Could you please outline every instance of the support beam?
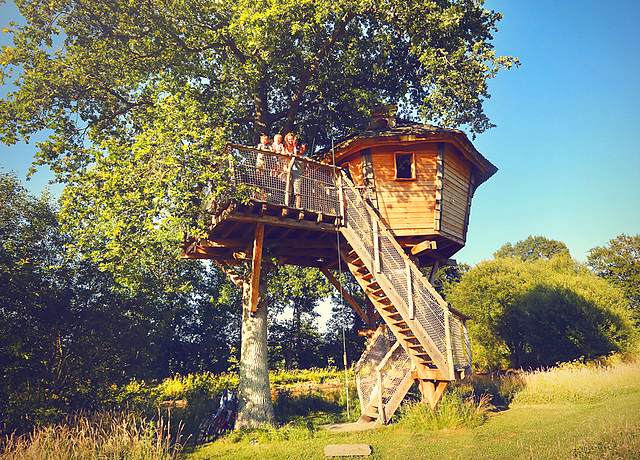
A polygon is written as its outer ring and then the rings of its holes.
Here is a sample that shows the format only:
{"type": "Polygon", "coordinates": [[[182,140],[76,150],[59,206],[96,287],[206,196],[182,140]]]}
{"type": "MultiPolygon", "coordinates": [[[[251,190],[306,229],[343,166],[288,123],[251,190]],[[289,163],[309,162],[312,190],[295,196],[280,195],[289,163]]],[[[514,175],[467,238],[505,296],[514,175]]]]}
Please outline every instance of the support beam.
{"type": "Polygon", "coordinates": [[[216,263],[227,276],[234,285],[240,289],[242,289],[244,284],[241,276],[234,270],[225,263],[218,262],[216,263]]]}
{"type": "Polygon", "coordinates": [[[321,268],[320,270],[347,302],[356,312],[363,320],[367,325],[371,326],[371,320],[367,314],[353,297],[341,286],[340,282],[331,272],[331,271],[325,268],[321,268]]]}
{"type": "Polygon", "coordinates": [[[264,223],[257,223],[256,225],[253,248],[250,293],[250,312],[255,313],[257,309],[260,291],[260,280],[262,260],[263,250],[264,228],[264,223]]]}
{"type": "Polygon", "coordinates": [[[410,252],[412,256],[416,256],[428,251],[437,249],[437,245],[435,241],[425,240],[412,247],[410,252]]]}

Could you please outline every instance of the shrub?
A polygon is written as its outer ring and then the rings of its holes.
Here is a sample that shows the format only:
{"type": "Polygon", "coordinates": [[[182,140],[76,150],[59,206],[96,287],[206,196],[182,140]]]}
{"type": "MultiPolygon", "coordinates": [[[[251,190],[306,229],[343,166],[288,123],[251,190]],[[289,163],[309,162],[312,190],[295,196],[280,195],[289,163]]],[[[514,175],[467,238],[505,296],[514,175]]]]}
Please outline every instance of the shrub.
{"type": "Polygon", "coordinates": [[[448,286],[447,298],[450,303],[472,317],[469,327],[476,367],[488,369],[504,369],[510,367],[538,368],[553,365],[557,362],[569,361],[583,356],[588,359],[629,348],[635,337],[635,331],[626,299],[620,291],[565,255],[560,255],[547,260],[524,261],[516,258],[504,258],[480,263],[464,275],[460,283],[448,286]]]}

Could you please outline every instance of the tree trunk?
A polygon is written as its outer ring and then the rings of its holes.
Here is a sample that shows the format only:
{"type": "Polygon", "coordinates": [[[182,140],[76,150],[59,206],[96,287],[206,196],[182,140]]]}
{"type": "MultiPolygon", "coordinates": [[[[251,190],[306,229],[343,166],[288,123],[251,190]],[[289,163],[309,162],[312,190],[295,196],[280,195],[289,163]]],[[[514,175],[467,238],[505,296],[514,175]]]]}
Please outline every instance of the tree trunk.
{"type": "Polygon", "coordinates": [[[274,423],[274,413],[270,390],[268,360],[267,337],[266,273],[264,269],[260,281],[260,298],[257,310],[253,315],[250,311],[250,284],[246,282],[243,285],[243,301],[239,387],[239,407],[236,428],[255,428],[261,425],[274,423]]]}

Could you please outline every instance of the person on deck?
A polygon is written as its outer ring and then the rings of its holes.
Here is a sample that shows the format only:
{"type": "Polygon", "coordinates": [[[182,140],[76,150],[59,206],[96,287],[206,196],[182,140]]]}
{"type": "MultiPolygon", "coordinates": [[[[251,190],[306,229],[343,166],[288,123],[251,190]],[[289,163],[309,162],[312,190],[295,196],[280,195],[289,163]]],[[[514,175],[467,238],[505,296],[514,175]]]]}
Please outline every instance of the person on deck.
{"type": "Polygon", "coordinates": [[[256,147],[257,150],[271,151],[271,146],[269,140],[270,140],[268,135],[266,134],[261,134],[260,137],[260,142],[256,147]]]}
{"type": "MultiPolygon", "coordinates": [[[[305,162],[294,159],[289,165],[291,178],[293,182],[293,191],[295,199],[295,207],[299,209],[302,208],[302,196],[301,194],[302,178],[304,171],[305,162]]],[[[293,156],[303,156],[306,149],[306,144],[298,148],[297,141],[297,136],[292,132],[290,132],[285,135],[284,153],[293,156]]]]}
{"type": "Polygon", "coordinates": [[[274,141],[271,147],[271,151],[275,153],[280,154],[284,153],[284,149],[283,138],[282,134],[275,134],[274,137],[274,141]]]}

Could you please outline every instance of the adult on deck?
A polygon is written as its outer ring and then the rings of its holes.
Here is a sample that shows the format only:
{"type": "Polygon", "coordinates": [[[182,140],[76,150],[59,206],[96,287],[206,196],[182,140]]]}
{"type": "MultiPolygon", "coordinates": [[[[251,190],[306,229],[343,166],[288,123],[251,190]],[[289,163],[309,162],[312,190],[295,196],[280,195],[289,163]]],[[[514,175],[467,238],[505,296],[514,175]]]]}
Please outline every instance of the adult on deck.
{"type": "MultiPolygon", "coordinates": [[[[302,177],[304,170],[304,162],[293,159],[289,164],[291,180],[293,181],[293,191],[295,199],[295,207],[299,209],[302,208],[302,198],[301,193],[302,177]]],[[[298,147],[297,142],[297,136],[292,132],[290,132],[285,135],[284,149],[283,153],[294,156],[303,156],[306,149],[306,144],[298,147]]]]}

